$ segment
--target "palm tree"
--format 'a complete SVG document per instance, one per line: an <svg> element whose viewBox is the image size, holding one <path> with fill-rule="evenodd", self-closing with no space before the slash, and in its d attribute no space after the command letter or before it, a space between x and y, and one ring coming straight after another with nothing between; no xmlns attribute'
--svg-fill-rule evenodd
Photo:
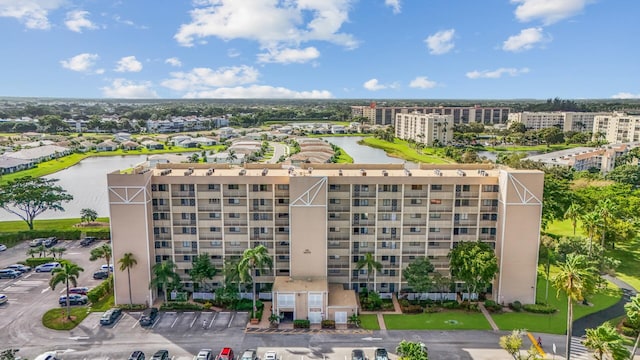
<svg viewBox="0 0 640 360"><path fill-rule="evenodd" d="M36 248L28 248L26 254L27 256L31 256L31 258L34 258L36 253L37 255L39 252L40 251Z"/></svg>
<svg viewBox="0 0 640 360"><path fill-rule="evenodd" d="M399 360L428 360L427 348L423 343L417 342L413 342L402 340L396 348L396 351L399 356Z"/></svg>
<svg viewBox="0 0 640 360"><path fill-rule="evenodd" d="M564 215L564 219L570 220L573 228L573 234L575 237L576 233L577 223L582 213L581 208L578 204L572 202L570 206L567 209Z"/></svg>
<svg viewBox="0 0 640 360"><path fill-rule="evenodd" d="M36 249L38 250L39 256L39 257L43 258L47 251L47 250L46 246L43 244L41 245L39 245Z"/></svg>
<svg viewBox="0 0 640 360"><path fill-rule="evenodd" d="M549 281L550 279L550 266L556 262L555 241L552 237L544 235L541 239L539 254L540 263L542 263L544 268L545 276L546 280L545 297L545 303L548 304Z"/></svg>
<svg viewBox="0 0 640 360"><path fill-rule="evenodd" d="M250 280L252 282L253 300L253 312L252 316L256 316L257 311L256 302L256 282L254 276L258 276L257 270L262 271L267 267L270 271L273 266L273 261L268 252L268 249L263 245L256 246L258 247L246 249L238 265L240 278L241 281L246 283Z"/></svg>
<svg viewBox="0 0 640 360"><path fill-rule="evenodd" d="M149 287L161 287L164 295L164 299L165 303L168 301L167 290L168 285L173 284L180 284L180 279L179 275L175 271L177 266L170 260L166 260L155 264L152 269L153 276Z"/></svg>
<svg viewBox="0 0 640 360"><path fill-rule="evenodd" d="M90 255L90 261L94 261L99 259L104 258L107 264L107 271L110 272L111 270L111 264L112 250L110 245L108 244L104 244L100 246L91 250Z"/></svg>
<svg viewBox="0 0 640 360"><path fill-rule="evenodd" d="M137 261L135 257L132 253L125 253L122 258L118 260L119 266L120 271L127 271L128 281L128 287L129 293L130 305L133 305L132 300L131 280L130 277L130 269L136 265L137 265Z"/></svg>
<svg viewBox="0 0 640 360"><path fill-rule="evenodd" d="M603 227L602 232L602 236L601 245L604 251L605 242L605 238L608 222L613 216L616 209L616 205L612 202L610 198L606 198L599 201L597 207L596 205L596 210L599 214L602 219L602 225Z"/></svg>
<svg viewBox="0 0 640 360"><path fill-rule="evenodd" d="M241 293L240 289L241 283L240 275L239 262L229 259L225 261L223 271L226 285L233 284L237 284L238 288L238 293Z"/></svg>
<svg viewBox="0 0 640 360"><path fill-rule="evenodd" d="M236 152L234 150L230 150L229 149L227 158L229 162L229 163L233 163L237 158Z"/></svg>
<svg viewBox="0 0 640 360"><path fill-rule="evenodd" d="M636 329L640 328L640 294L638 294L633 297L630 300L624 307L625 309L626 315L630 323L633 324ZM640 341L640 331L635 341L633 349L631 353L631 359L635 355L638 345Z"/></svg>
<svg viewBox="0 0 640 360"><path fill-rule="evenodd" d="M581 220L586 231L588 235L589 241L589 246L588 253L590 257L591 255L593 244L593 240L601 223L601 217L597 211L592 211L581 216Z"/></svg>
<svg viewBox="0 0 640 360"><path fill-rule="evenodd" d="M583 255L568 254L564 263L560 265L559 271L552 280L554 285L558 290L558 296L561 291L567 295L567 324L566 347L566 359L570 359L570 351L572 331L573 313L573 301L582 301L586 295L594 291L596 286L598 272L589 259Z"/></svg>
<svg viewBox="0 0 640 360"><path fill-rule="evenodd" d="M50 280L49 285L52 290L55 290L55 288L58 284L63 283L66 285L66 299L67 315L67 319L70 319L70 308L69 295L70 283L73 287L77 286L77 280L81 271L84 271L84 269L74 263L68 262L64 262L61 267L55 268L52 271L52 276Z"/></svg>
<svg viewBox="0 0 640 360"><path fill-rule="evenodd" d="M604 324L595 329L586 329L586 338L583 342L584 346L595 352L593 355L596 360L604 360L608 359L619 360L624 360L629 358L630 353L624 344L624 341L621 335L608 323L604 323Z"/></svg>
<svg viewBox="0 0 640 360"><path fill-rule="evenodd" d="M374 269L379 272L382 271L382 264L376 260L372 253L366 253L364 257L359 260L356 265L356 270L360 270L365 267L367 268L367 291L369 291L370 278L372 273L374 272Z"/></svg>

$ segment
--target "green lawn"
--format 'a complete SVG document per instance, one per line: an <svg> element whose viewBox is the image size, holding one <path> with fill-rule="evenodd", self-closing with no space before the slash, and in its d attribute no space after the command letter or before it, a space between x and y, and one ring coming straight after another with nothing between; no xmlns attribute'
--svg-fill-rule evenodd
<svg viewBox="0 0 640 360"><path fill-rule="evenodd" d="M452 161L443 158L437 155L433 149L429 148L425 148L421 150L412 147L407 141L396 139L392 142L385 141L374 137L367 137L359 141L361 144L384 150L388 156L399 158L414 162L423 163L431 163L435 164L452 163Z"/></svg>
<svg viewBox="0 0 640 360"><path fill-rule="evenodd" d="M484 150L496 152L502 152L506 151L519 152L535 151L544 152L549 152L563 150L577 147L585 145L583 144L570 144L568 145L564 144L552 145L548 146L543 144L544 145L528 146L488 146L484 148Z"/></svg>
<svg viewBox="0 0 640 360"><path fill-rule="evenodd" d="M74 328L86 318L89 312L87 306L73 306L70 312L71 320L66 320L66 307L55 308L48 311L42 316L42 322L45 327L56 330L70 330Z"/></svg>
<svg viewBox="0 0 640 360"><path fill-rule="evenodd" d="M378 322L377 315L375 314L362 314L364 315L359 315L359 317L361 321L361 327L368 330L380 330L379 324Z"/></svg>
<svg viewBox="0 0 640 360"><path fill-rule="evenodd" d="M563 220L561 221L555 221L549 224L545 232L556 235L561 236L574 236L573 227L570 220ZM580 221L578 221L576 229L576 236L583 236L583 230Z"/></svg>
<svg viewBox="0 0 640 360"><path fill-rule="evenodd" d="M115 306L114 303L114 294L112 293L108 296L106 296L99 301L95 303L92 303L89 309L92 312L103 312Z"/></svg>
<svg viewBox="0 0 640 360"><path fill-rule="evenodd" d="M567 303L567 296L561 293L559 297L556 297L556 290L550 285L548 302L553 306L559 310L555 313L550 315L544 314L536 314L525 312L507 312L500 314L492 314L493 319L501 330L524 329L535 332L551 333L556 334L564 334L566 329ZM588 301L593 306L587 306L580 304L574 304L574 320L608 307L613 305L620 299L622 294L620 289L609 283L609 287L604 291L598 294L588 297ZM544 302L545 294L545 281L543 277L538 277L537 298L539 302Z"/></svg>
<svg viewBox="0 0 640 360"><path fill-rule="evenodd" d="M637 237L628 243L617 243L614 250L608 250L609 255L619 260L620 264L616 270L616 276L627 283L634 287L635 289L640 290L640 238Z"/></svg>
<svg viewBox="0 0 640 360"><path fill-rule="evenodd" d="M484 330L491 330L491 326L480 312L450 311L443 311L438 313L427 313L411 315L399 314L392 314L384 315L385 324L388 330Z"/></svg>
<svg viewBox="0 0 640 360"><path fill-rule="evenodd" d="M73 225L80 223L80 218L70 218L66 219L60 219L38 220L34 220L34 229L37 230L61 230L60 231L76 229ZM4 221L0 222L0 233L11 233L21 231L27 231L29 230L26 222L19 220L17 221ZM109 222L109 218L107 217L97 218L97 222Z"/></svg>

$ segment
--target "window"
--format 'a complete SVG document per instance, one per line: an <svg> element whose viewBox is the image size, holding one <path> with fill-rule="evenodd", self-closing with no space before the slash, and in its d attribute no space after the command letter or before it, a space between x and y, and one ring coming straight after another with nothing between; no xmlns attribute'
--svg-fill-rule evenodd
<svg viewBox="0 0 640 360"><path fill-rule="evenodd" d="M232 205L236 204L240 204L240 200L236 198L229 198L228 200L228 204Z"/></svg>
<svg viewBox="0 0 640 360"><path fill-rule="evenodd" d="M430 219L439 219L441 218L441 214L439 213L430 213L429 216Z"/></svg>
<svg viewBox="0 0 640 360"><path fill-rule="evenodd" d="M339 184L330 184L329 186L329 190L334 191L339 191L341 187Z"/></svg>
<svg viewBox="0 0 640 360"><path fill-rule="evenodd" d="M239 233L240 231L240 227L229 227L229 232L232 233Z"/></svg>
<svg viewBox="0 0 640 360"><path fill-rule="evenodd" d="M208 190L217 190L215 191L219 190L219 185L217 184L208 184Z"/></svg>
<svg viewBox="0 0 640 360"><path fill-rule="evenodd" d="M422 230L418 227L411 227L410 229L410 233L420 233L421 231Z"/></svg>
<svg viewBox="0 0 640 360"><path fill-rule="evenodd" d="M486 200L482 200L482 206L497 206L498 204L498 200L496 199L484 199Z"/></svg>
<svg viewBox="0 0 640 360"><path fill-rule="evenodd" d="M289 233L289 228L287 227L278 227L278 232L281 233Z"/></svg>
<svg viewBox="0 0 640 360"><path fill-rule="evenodd" d="M262 192L267 191L269 190L268 185L264 184L255 184L253 185L252 186L252 191L255 192Z"/></svg>
<svg viewBox="0 0 640 360"><path fill-rule="evenodd" d="M360 234L365 235L363 234L368 234L368 228L366 227L355 227L357 228L353 228L353 234Z"/></svg>
<svg viewBox="0 0 640 360"><path fill-rule="evenodd" d="M191 242L189 241L183 241L182 243L182 247L184 248L191 247Z"/></svg>
<svg viewBox="0 0 640 360"><path fill-rule="evenodd" d="M210 227L210 232L220 232L220 228L218 227Z"/></svg>
<svg viewBox="0 0 640 360"><path fill-rule="evenodd" d="M423 214L416 213L412 213L411 215L410 213L410 218L415 219L419 219L423 216L420 216Z"/></svg>
<svg viewBox="0 0 640 360"><path fill-rule="evenodd" d="M353 201L353 205L356 206L368 206L369 204L369 200L367 199L354 199Z"/></svg>
<svg viewBox="0 0 640 360"><path fill-rule="evenodd" d="M454 235L461 235L468 234L468 228L454 228Z"/></svg>
<svg viewBox="0 0 640 360"><path fill-rule="evenodd" d="M456 192L469 192L470 190L470 185L456 185Z"/></svg>
<svg viewBox="0 0 640 360"><path fill-rule="evenodd" d="M469 206L470 204L470 203L469 199L456 199L455 202L455 206Z"/></svg>
<svg viewBox="0 0 640 360"><path fill-rule="evenodd" d="M413 205L417 205L422 204L422 199L411 199L410 203Z"/></svg>
<svg viewBox="0 0 640 360"><path fill-rule="evenodd" d="M180 184L179 188L181 192L182 191L194 191L194 184Z"/></svg>
<svg viewBox="0 0 640 360"><path fill-rule="evenodd" d="M288 219L289 217L289 213L279 213L277 214L278 218L279 219Z"/></svg>
<svg viewBox="0 0 640 360"><path fill-rule="evenodd" d="M238 213L229 213L229 218L240 218L240 214Z"/></svg>
<svg viewBox="0 0 640 360"><path fill-rule="evenodd" d="M498 192L499 190L499 186L497 185L483 185L483 189L482 187L483 192Z"/></svg>
<svg viewBox="0 0 640 360"><path fill-rule="evenodd" d="M329 203L332 204L340 204L340 199L331 198L330 200L329 198Z"/></svg>
<svg viewBox="0 0 640 360"><path fill-rule="evenodd" d="M289 190L289 184L277 184L277 190Z"/></svg>
<svg viewBox="0 0 640 360"><path fill-rule="evenodd" d="M340 228L338 227L330 227L329 230L331 232L339 232L340 230Z"/></svg>
<svg viewBox="0 0 640 360"><path fill-rule="evenodd" d="M442 202L442 200L440 199L431 199L430 202L430 204L441 204Z"/></svg>
<svg viewBox="0 0 640 360"><path fill-rule="evenodd" d="M438 233L440 232L440 228L429 228L429 232L432 233Z"/></svg>
<svg viewBox="0 0 640 360"><path fill-rule="evenodd" d="M340 218L340 214L338 213L329 213L329 218L332 219L338 219Z"/></svg>
<svg viewBox="0 0 640 360"><path fill-rule="evenodd" d="M216 212L211 212L213 213L209 213L209 218L212 219L219 219L221 218L221 214Z"/></svg>
<svg viewBox="0 0 640 360"><path fill-rule="evenodd" d="M218 198L208 199L209 204L220 204L220 199Z"/></svg>
<svg viewBox="0 0 640 360"><path fill-rule="evenodd" d="M391 206L392 202L391 204L391 199L383 199L382 202L382 206Z"/></svg>
<svg viewBox="0 0 640 360"><path fill-rule="evenodd" d="M431 190L434 191L441 191L442 189L442 185L434 184L431 185Z"/></svg>
<svg viewBox="0 0 640 360"><path fill-rule="evenodd" d="M239 190L239 185L237 184L229 184L228 186L228 190Z"/></svg>
<svg viewBox="0 0 640 360"><path fill-rule="evenodd" d="M288 205L289 203L289 199L287 198L279 198L278 200L278 204L281 205Z"/></svg>
<svg viewBox="0 0 640 360"><path fill-rule="evenodd" d="M411 190L413 190L417 191L422 190L422 185L411 185Z"/></svg>
<svg viewBox="0 0 640 360"><path fill-rule="evenodd" d="M186 199L182 198L184 199L180 199L180 205L183 206L195 206L195 199Z"/></svg>

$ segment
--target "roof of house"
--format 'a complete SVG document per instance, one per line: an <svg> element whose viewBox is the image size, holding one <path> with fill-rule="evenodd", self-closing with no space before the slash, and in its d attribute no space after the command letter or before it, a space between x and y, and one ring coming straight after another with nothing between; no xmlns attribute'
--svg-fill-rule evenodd
<svg viewBox="0 0 640 360"><path fill-rule="evenodd" d="M4 155L0 155L0 168L10 168L21 165L26 164L32 163L32 161L30 160L21 159L8 157Z"/></svg>
<svg viewBox="0 0 640 360"><path fill-rule="evenodd" d="M6 156L14 158L30 160L31 159L36 159L52 155L52 154L66 152L70 150L68 148L54 145L45 145L40 147L24 149L16 152L5 153Z"/></svg>

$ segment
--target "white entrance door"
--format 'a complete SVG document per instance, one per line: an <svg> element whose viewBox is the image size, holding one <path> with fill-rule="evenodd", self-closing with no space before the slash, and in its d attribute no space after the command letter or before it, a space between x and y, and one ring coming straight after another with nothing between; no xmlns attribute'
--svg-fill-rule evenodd
<svg viewBox="0 0 640 360"><path fill-rule="evenodd" d="M346 324L347 322L347 312L335 312L335 323L338 324Z"/></svg>
<svg viewBox="0 0 640 360"><path fill-rule="evenodd" d="M308 313L308 316L310 323L314 324L321 323L322 319L322 312L310 311Z"/></svg>

